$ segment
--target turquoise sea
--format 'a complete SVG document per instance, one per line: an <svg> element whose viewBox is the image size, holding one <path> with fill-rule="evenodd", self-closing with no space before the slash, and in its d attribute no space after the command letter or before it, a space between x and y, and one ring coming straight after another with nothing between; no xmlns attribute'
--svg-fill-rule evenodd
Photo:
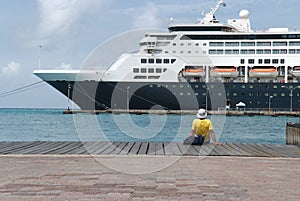
<svg viewBox="0 0 300 201"><path fill-rule="evenodd" d="M137 115L121 114L117 115L107 114L94 115L86 114L64 115L62 109L0 109L0 141L104 141L152 141L161 142L182 141L189 133L192 121L197 117L194 115ZM247 143L252 143L285 144L285 131L287 122L299 122L299 118L282 116L278 117L258 116L232 116L214 115L208 117L212 120L216 132L220 141L224 142Z"/></svg>

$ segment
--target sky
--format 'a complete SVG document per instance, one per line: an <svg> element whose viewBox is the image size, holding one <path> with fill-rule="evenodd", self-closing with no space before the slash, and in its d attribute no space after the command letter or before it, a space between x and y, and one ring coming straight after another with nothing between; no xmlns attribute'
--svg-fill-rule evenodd
<svg viewBox="0 0 300 201"><path fill-rule="evenodd" d="M1 0L0 13L0 108L67 108L67 98L62 95L49 85L44 84L30 90L8 96L4 93L42 81L34 75L33 71L39 68L39 54L41 63L41 69L79 69L88 55L100 44L112 37L122 33L137 29L154 28L166 30L171 17L176 21L194 22L202 18L201 11L209 11L211 6L215 6L217 0L98 0ZM300 7L300 0L225 0L227 7L220 9L215 16L222 22L230 18L238 18L240 9L249 9L252 29L266 29L271 27L296 29L300 29L299 13Z"/></svg>

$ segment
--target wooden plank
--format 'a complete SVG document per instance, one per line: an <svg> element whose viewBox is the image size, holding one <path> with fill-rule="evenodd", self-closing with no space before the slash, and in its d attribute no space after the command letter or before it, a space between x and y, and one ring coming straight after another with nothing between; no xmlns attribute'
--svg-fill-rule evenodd
<svg viewBox="0 0 300 201"><path fill-rule="evenodd" d="M174 155L171 145L171 143L164 143L165 156L166 155Z"/></svg>
<svg viewBox="0 0 300 201"><path fill-rule="evenodd" d="M112 142L110 146L102 152L101 151L101 155L107 155L113 152L118 146L121 142Z"/></svg>
<svg viewBox="0 0 300 201"><path fill-rule="evenodd" d="M212 144L214 145L214 149L213 150L217 152L219 155L220 156L231 156L231 154L229 150L224 147L227 145L221 146Z"/></svg>
<svg viewBox="0 0 300 201"><path fill-rule="evenodd" d="M289 157L285 154L279 152L281 151L277 150L274 150L275 147L273 146L272 148L266 145L259 144L255 145L260 148L262 150L263 150L271 155L271 157Z"/></svg>
<svg viewBox="0 0 300 201"><path fill-rule="evenodd" d="M7 149L2 150L2 153L5 154L14 154L23 150L29 147L35 146L33 145L37 142L17 142L19 143L12 144L12 146L5 148Z"/></svg>
<svg viewBox="0 0 300 201"><path fill-rule="evenodd" d="M63 154L67 152L73 147L74 147L74 142L64 142L60 147L47 153L48 154Z"/></svg>
<svg viewBox="0 0 300 201"><path fill-rule="evenodd" d="M286 147L288 146L275 145L271 145L265 144L267 145L263 145L265 146L272 150L272 152L279 154L280 157L293 158L297 158L297 156L298 155L290 151L291 150ZM299 157L300 157L300 153L298 156Z"/></svg>
<svg viewBox="0 0 300 201"><path fill-rule="evenodd" d="M155 153L156 147L155 142L150 142L149 144L148 153L146 154L151 155L155 155Z"/></svg>
<svg viewBox="0 0 300 201"><path fill-rule="evenodd" d="M209 151L210 149L209 156L222 156L222 152L220 150L216 149L214 144L210 143L211 144L201 145L208 148Z"/></svg>
<svg viewBox="0 0 300 201"><path fill-rule="evenodd" d="M231 147L239 153L241 153L242 156L254 156L252 154L243 150L238 146L234 143L227 143L227 145Z"/></svg>
<svg viewBox="0 0 300 201"><path fill-rule="evenodd" d="M140 155L146 155L148 150L149 143L147 142L143 142L140 148L140 149L137 154Z"/></svg>
<svg viewBox="0 0 300 201"><path fill-rule="evenodd" d="M101 155L102 151L103 152L111 146L112 146L112 142L105 142L100 144L98 144L102 146L98 146L92 153L92 154L97 155Z"/></svg>
<svg viewBox="0 0 300 201"><path fill-rule="evenodd" d="M129 142L119 154L120 155L127 155L131 149L134 144L134 142Z"/></svg>
<svg viewBox="0 0 300 201"><path fill-rule="evenodd" d="M98 141L100 142L86 142L84 145L84 146L86 150L89 155L95 155L96 153L99 149L101 147L106 146L104 145L108 142L102 142Z"/></svg>
<svg viewBox="0 0 300 201"><path fill-rule="evenodd" d="M135 142L131 149L128 153L128 155L136 155L138 153L141 146L142 142Z"/></svg>
<svg viewBox="0 0 300 201"><path fill-rule="evenodd" d="M173 142L169 144L173 154L177 156L182 156L182 154L178 146L178 143L177 142Z"/></svg>
<svg viewBox="0 0 300 201"><path fill-rule="evenodd" d="M117 155L125 148L128 143L129 142L121 142L118 146L111 154L113 155Z"/></svg>
<svg viewBox="0 0 300 201"><path fill-rule="evenodd" d="M258 147L254 145L254 146L250 144L244 143L242 143L241 146L247 148L247 151L248 149L250 153L250 151L252 152L254 156L259 157L270 157L272 156L268 153L264 152L264 151L259 149Z"/></svg>
<svg viewBox="0 0 300 201"><path fill-rule="evenodd" d="M0 153L2 153L6 151L11 149L11 147L12 147L19 143L20 142L2 142L0 148Z"/></svg>
<svg viewBox="0 0 300 201"><path fill-rule="evenodd" d="M50 147L48 146L52 143L50 142L41 142L41 143L31 147L32 148L23 149L25 150L20 151L22 155L23 154L39 154L43 149L44 151L45 147Z"/></svg>
<svg viewBox="0 0 300 201"><path fill-rule="evenodd" d="M158 155L165 155L163 143L157 142L155 144L155 154Z"/></svg>
<svg viewBox="0 0 300 201"><path fill-rule="evenodd" d="M222 147L228 151L227 154L228 152L229 156L242 156L244 155L240 152L239 152L231 147L229 144L225 143L224 144L223 142Z"/></svg>
<svg viewBox="0 0 300 201"><path fill-rule="evenodd" d="M178 146L182 154L182 155L187 156L193 156L196 151L195 150L192 145L185 145L181 142L176 144L178 145Z"/></svg>

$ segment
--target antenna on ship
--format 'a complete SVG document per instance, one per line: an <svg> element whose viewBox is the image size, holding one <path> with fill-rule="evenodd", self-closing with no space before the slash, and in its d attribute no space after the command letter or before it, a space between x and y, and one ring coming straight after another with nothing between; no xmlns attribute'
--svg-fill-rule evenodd
<svg viewBox="0 0 300 201"><path fill-rule="evenodd" d="M39 44L38 58L38 65L40 71L41 69L41 50L42 46L40 45Z"/></svg>
<svg viewBox="0 0 300 201"><path fill-rule="evenodd" d="M223 1L225 0L219 0L217 4L214 8L211 8L211 11L208 13L203 12L203 13L201 14L206 16L202 19L204 20L201 20L201 24L206 24L211 23L215 21L216 21L215 16L215 14L217 11L221 6L225 7L227 6L225 2Z"/></svg>

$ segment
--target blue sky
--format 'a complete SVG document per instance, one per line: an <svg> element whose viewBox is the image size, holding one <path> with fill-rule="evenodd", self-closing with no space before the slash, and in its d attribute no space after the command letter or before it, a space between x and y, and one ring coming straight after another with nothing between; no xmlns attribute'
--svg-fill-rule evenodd
<svg viewBox="0 0 300 201"><path fill-rule="evenodd" d="M216 0L99 0L1 0L2 4L0 8L0 94L40 81L32 73L38 66L38 59L39 45L42 45L41 52L41 63L42 69L79 69L84 60L92 50L104 41L117 34L139 28L155 28L166 29L170 18L177 20L194 22L197 18L201 18L202 11L209 11L209 7L215 5ZM227 7L220 10L216 16L221 21L225 21L229 18L238 18L239 11L243 9L249 9L253 29L263 29L273 27L288 27L292 29L300 29L299 13L300 5L299 0L276 0L226 0ZM60 108L65 108L67 104L66 98L50 87L45 84L41 87L16 95L0 98L0 108L6 107L17 108L21 107Z"/></svg>

